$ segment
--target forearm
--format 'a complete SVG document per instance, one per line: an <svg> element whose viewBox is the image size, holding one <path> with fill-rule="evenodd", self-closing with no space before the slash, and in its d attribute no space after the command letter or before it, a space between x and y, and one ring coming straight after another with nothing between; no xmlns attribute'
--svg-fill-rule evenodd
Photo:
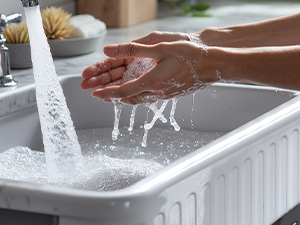
<svg viewBox="0 0 300 225"><path fill-rule="evenodd" d="M294 46L290 47L278 47L248 48L244 49L242 48L212 48L212 52L215 52L218 57L217 64L220 64L217 67L221 74L222 79L226 81L259 84L289 89L300 90L300 65L299 61L300 57L300 46Z"/></svg>
<svg viewBox="0 0 300 225"><path fill-rule="evenodd" d="M230 27L218 28L208 28L198 33L198 34L204 43L210 46L231 47L251 47L274 46L300 45L300 13L274 19L267 20L259 22Z"/></svg>

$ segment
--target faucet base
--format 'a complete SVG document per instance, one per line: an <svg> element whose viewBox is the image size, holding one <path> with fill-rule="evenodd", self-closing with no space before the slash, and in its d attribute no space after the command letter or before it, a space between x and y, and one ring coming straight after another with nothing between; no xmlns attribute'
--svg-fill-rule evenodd
<svg viewBox="0 0 300 225"><path fill-rule="evenodd" d="M7 75L3 77L0 77L0 87L13 87L17 85L19 83L13 79L12 76L13 75Z"/></svg>

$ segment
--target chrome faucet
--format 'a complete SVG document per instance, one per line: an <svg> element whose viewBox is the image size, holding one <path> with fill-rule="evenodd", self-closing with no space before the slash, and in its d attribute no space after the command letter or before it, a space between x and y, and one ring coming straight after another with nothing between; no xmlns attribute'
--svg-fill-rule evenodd
<svg viewBox="0 0 300 225"><path fill-rule="evenodd" d="M31 7L39 5L39 0L21 0L23 5L23 7Z"/></svg>
<svg viewBox="0 0 300 225"><path fill-rule="evenodd" d="M5 45L6 40L3 34L3 33L6 28L8 24L15 23L20 23L22 18L21 14L14 14L6 17L4 14L0 14L0 68L0 87L12 87L17 85L17 83L13 78L11 74L11 70L10 65L8 48ZM23 7L33 7L39 5L39 0L21 0Z"/></svg>
<svg viewBox="0 0 300 225"><path fill-rule="evenodd" d="M6 17L4 14L0 14L0 61L1 65L0 72L0 87L12 87L16 85L17 85L17 83L13 78L11 74L11 70L10 65L8 48L4 45L6 40L3 34L3 33L6 28L8 24L15 23L20 23L22 18L21 14L14 14Z"/></svg>

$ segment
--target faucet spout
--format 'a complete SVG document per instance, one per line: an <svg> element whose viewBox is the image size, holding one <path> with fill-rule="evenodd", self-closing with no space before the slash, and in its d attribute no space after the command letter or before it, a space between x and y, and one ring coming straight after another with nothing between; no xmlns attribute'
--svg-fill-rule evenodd
<svg viewBox="0 0 300 225"><path fill-rule="evenodd" d="M39 5L39 0L21 0L22 2L23 7L33 7Z"/></svg>

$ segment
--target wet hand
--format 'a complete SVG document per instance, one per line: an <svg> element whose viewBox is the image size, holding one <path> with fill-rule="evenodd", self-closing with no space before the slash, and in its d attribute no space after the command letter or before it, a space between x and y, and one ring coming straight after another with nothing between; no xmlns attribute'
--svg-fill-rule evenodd
<svg viewBox="0 0 300 225"><path fill-rule="evenodd" d="M84 89L91 89L96 87L110 84L111 85L125 83L122 79L123 73L127 70L127 66L133 61L133 58L121 59L109 58L103 61L100 61L88 67L84 70L82 75L83 79L80 86ZM155 31L145 36L132 41L133 42L147 45L151 45L163 42L186 41L190 41L190 35L183 33L165 32L161 32Z"/></svg>
<svg viewBox="0 0 300 225"><path fill-rule="evenodd" d="M105 54L111 57L87 68L83 73L82 88L94 88L101 84L102 86L94 90L92 95L101 99L107 99L116 98L121 99L122 102L130 104L137 104L154 101L161 99L167 99L192 93L199 89L204 87L208 84L217 80L210 64L206 48L186 41L178 41L174 42L164 42L156 44L150 44L148 45L136 43L129 43L104 47ZM133 58L150 58L154 61L155 67L138 78L127 82L122 79L123 74L126 70L128 64L132 62Z"/></svg>

